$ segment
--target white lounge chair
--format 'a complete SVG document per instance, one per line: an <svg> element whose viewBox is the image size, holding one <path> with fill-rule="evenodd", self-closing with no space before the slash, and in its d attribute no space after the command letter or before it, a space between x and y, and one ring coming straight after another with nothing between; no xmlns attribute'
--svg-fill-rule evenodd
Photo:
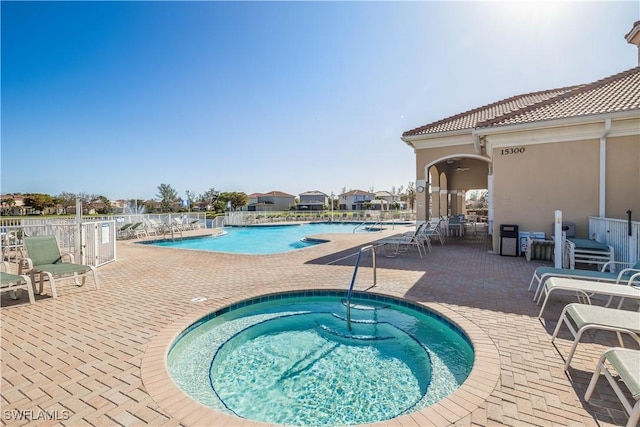
<svg viewBox="0 0 640 427"><path fill-rule="evenodd" d="M395 257L401 253L407 253L409 246L416 246L421 258L423 257L423 250L426 254L426 249L424 245L424 238L419 235L427 225L427 223L423 223L418 225L415 231L399 235L387 237L379 241L377 245L382 245L385 251L385 256L390 257ZM431 249L429 243L429 251Z"/></svg>
<svg viewBox="0 0 640 427"><path fill-rule="evenodd" d="M640 312L637 312L577 303L570 303L564 307L550 342L554 342L563 323L567 325L574 338L572 346L565 362L564 369L568 369L573 356L582 335L586 330L596 329L616 332L621 347L625 347L620 333L627 333L640 344Z"/></svg>
<svg viewBox="0 0 640 427"><path fill-rule="evenodd" d="M587 280L582 280L559 277L553 277L548 279L543 287L537 302L539 304L544 295L544 301L539 312L538 319L540 319L549 298L552 293L556 291L567 291L576 292L580 301L591 305L591 300L590 296L594 294L609 296L609 300L606 305L609 305L614 297L620 297L619 309L625 298L640 299L640 289L630 285L640 278L640 272L631 277L626 284L616 284L604 283Z"/></svg>
<svg viewBox="0 0 640 427"><path fill-rule="evenodd" d="M620 348L611 348L603 353L596 367L585 394L585 401L589 401L597 383L601 370L629 415L629 417L626 427L632 427L637 426L640 421L640 350ZM626 386L630 392L635 404L625 396L617 381L606 366L605 361L609 363L617 372L620 379Z"/></svg>
<svg viewBox="0 0 640 427"><path fill-rule="evenodd" d="M443 229L442 231L444 220L441 219L434 223L433 222L429 222L423 233L424 236L430 239L436 237L443 247L445 239Z"/></svg>
<svg viewBox="0 0 640 427"><path fill-rule="evenodd" d="M582 279L605 282L620 283L628 280L634 273L640 273L640 259L634 264L621 262L611 261L605 264L600 271L570 269L549 267L539 267L535 270L528 289L530 291L536 282L536 290L534 296L534 301L538 299L541 288L545 281L551 277L562 277L578 279ZM615 267L619 268L624 267L619 273L612 272Z"/></svg>

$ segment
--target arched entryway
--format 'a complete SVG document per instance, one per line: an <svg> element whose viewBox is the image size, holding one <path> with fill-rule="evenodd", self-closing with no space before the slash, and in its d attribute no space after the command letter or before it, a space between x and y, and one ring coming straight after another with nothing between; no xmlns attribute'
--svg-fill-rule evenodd
<svg viewBox="0 0 640 427"><path fill-rule="evenodd" d="M492 168L490 158L478 155L462 153L450 155L436 159L425 166L424 176L428 177L428 181L424 183L425 189L429 189L426 199L429 219L462 214L467 214L466 196L469 190L485 189L489 191L488 211L485 216L487 220L491 220L491 208L490 197Z"/></svg>

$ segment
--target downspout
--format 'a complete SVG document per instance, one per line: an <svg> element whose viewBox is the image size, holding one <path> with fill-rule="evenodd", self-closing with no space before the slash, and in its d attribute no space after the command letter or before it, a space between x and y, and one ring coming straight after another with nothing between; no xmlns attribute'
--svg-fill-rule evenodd
<svg viewBox="0 0 640 427"><path fill-rule="evenodd" d="M611 118L607 118L605 121L605 130L603 134L600 138L600 148L599 187L599 217L605 218L606 212L606 147L607 137L611 130Z"/></svg>

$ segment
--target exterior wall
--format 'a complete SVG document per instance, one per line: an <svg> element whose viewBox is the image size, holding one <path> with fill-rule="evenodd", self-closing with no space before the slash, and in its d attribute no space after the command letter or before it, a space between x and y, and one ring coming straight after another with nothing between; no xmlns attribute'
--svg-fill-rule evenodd
<svg viewBox="0 0 640 427"><path fill-rule="evenodd" d="M431 186L432 218L464 212L463 199L456 194L475 188L488 188L490 203L489 217L494 251L499 251L500 224L518 224L520 231L543 231L549 238L553 231L554 210L562 210L563 221L575 224L576 238L589 238L589 216L600 216L601 193L601 138L606 148L604 203L604 215L609 218L626 219L628 210L632 210L632 218L637 220L640 216L640 117L629 114L609 117L605 116L591 117L587 121L570 119L531 124L489 128L476 131L486 147L487 163L479 157L468 135L416 138L411 141L415 148L417 181L428 180ZM417 194L417 220L426 220L429 210L429 191ZM464 172L454 172L455 164L447 164L446 159L462 157L461 166L471 168Z"/></svg>
<svg viewBox="0 0 640 427"><path fill-rule="evenodd" d="M299 195L300 203L299 201L300 204L309 203L321 203L325 205L329 204L328 198L327 196L318 194L304 195L300 194L302 195Z"/></svg>
<svg viewBox="0 0 640 427"><path fill-rule="evenodd" d="M548 238L553 232L554 211L560 209L563 214L563 222L571 222L575 224L576 237L588 238L588 216L598 216L599 168L599 140L584 140L580 141L526 145L510 148L524 148L524 152L507 151L510 147L497 147L492 150L494 184L492 197L494 218L493 229L494 250L499 250L499 228L501 224L517 224L520 231L544 231Z"/></svg>
<svg viewBox="0 0 640 427"><path fill-rule="evenodd" d="M632 210L632 216L636 221L640 216L640 135L608 138L607 142L606 167L607 171L606 184L606 194L605 213L607 218L627 219L626 210Z"/></svg>

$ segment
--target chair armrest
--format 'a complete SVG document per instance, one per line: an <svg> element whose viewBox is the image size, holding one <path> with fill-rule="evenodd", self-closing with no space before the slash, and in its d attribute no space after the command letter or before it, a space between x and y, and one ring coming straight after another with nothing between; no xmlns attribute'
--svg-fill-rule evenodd
<svg viewBox="0 0 640 427"><path fill-rule="evenodd" d="M601 271L604 272L608 269L611 271L611 267L615 265L623 265L630 266L633 264L628 262L614 261L608 261L602 266Z"/></svg>
<svg viewBox="0 0 640 427"><path fill-rule="evenodd" d="M17 259L18 265L18 275L22 275L23 267L26 267L27 272L33 269L33 263L31 259L27 257L22 257L24 258L19 258Z"/></svg>
<svg viewBox="0 0 640 427"><path fill-rule="evenodd" d="M75 263L74 256L72 253L61 253L61 259L64 263L65 258L67 258L67 261L65 262L71 263Z"/></svg>
<svg viewBox="0 0 640 427"><path fill-rule="evenodd" d="M639 269L627 268L628 269L623 269L619 274L616 281L618 283L620 283L623 278L622 276L629 273L633 273L628 280L624 279L623 283L626 282L630 285L636 280L640 281L640 271Z"/></svg>
<svg viewBox="0 0 640 427"><path fill-rule="evenodd" d="M6 261L1 261L0 264L0 271L9 273L9 263Z"/></svg>

